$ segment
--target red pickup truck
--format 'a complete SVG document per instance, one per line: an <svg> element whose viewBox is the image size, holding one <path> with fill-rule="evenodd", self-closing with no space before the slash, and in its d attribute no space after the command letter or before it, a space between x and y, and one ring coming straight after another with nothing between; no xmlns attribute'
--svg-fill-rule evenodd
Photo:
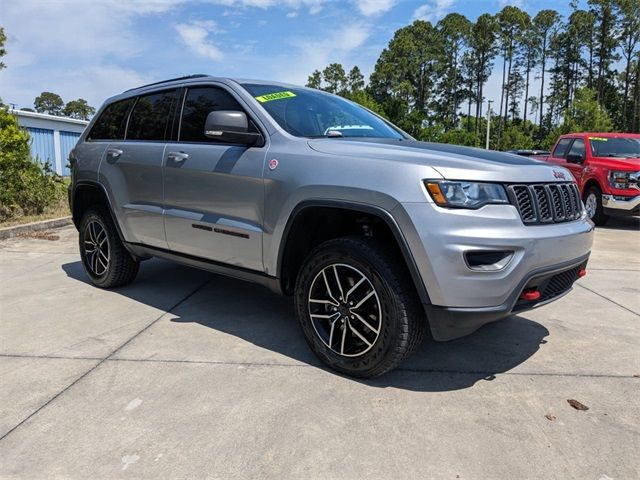
<svg viewBox="0 0 640 480"><path fill-rule="evenodd" d="M640 215L640 134L606 133L574 133L560 136L549 155L532 157L565 167L571 171L579 187L587 214L598 225L605 225L610 215Z"/></svg>

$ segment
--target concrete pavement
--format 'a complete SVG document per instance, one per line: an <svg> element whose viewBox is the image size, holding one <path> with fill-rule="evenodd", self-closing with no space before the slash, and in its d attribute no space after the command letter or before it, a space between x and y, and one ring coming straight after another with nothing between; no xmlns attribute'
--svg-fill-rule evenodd
<svg viewBox="0 0 640 480"><path fill-rule="evenodd" d="M568 296L551 305L485 327L471 336L442 345L429 341L400 369L373 381L357 381L325 370L308 350L295 319L290 299L277 297L261 287L156 260L143 263L138 279L131 286L107 292L88 285L77 255L77 234L73 228L56 229L57 240L15 238L0 242L0 478L459 478L466 479L533 478L623 479L640 477L640 352L640 234L634 221L616 221L598 231L588 274ZM571 397L590 407L579 412L567 404Z"/></svg>

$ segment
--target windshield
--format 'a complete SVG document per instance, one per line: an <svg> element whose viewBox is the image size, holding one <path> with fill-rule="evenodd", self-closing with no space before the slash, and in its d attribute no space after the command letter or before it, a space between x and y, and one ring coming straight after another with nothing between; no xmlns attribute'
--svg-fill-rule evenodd
<svg viewBox="0 0 640 480"><path fill-rule="evenodd" d="M592 152L593 156L598 157L638 158L640 158L640 139L634 138L617 138L595 137L589 137Z"/></svg>
<svg viewBox="0 0 640 480"><path fill-rule="evenodd" d="M345 99L315 90L258 84L243 84L242 86L258 101L278 124L289 133L295 136L313 138L332 137L369 137L403 139L404 135L385 121L358 105Z"/></svg>

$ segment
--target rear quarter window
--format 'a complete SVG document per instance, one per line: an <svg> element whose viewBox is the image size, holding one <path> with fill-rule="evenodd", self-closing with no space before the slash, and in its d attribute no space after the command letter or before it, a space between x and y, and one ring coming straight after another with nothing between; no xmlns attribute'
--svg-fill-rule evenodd
<svg viewBox="0 0 640 480"><path fill-rule="evenodd" d="M88 140L120 140L124 138L124 133L126 125L126 119L129 111L134 102L135 98L131 98L115 102L105 107L92 128L87 137Z"/></svg>

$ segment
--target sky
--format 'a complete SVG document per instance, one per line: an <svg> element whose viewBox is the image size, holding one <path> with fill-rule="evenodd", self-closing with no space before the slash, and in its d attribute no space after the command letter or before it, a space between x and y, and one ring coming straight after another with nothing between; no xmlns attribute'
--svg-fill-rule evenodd
<svg viewBox="0 0 640 480"><path fill-rule="evenodd" d="M0 23L8 37L4 62L8 67L0 72L0 98L6 103L16 104L17 108L32 107L34 98L44 90L60 94L64 101L83 98L96 108L107 98L130 88L155 81L197 73L243 78L257 78L303 84L311 72L333 62L340 62L348 69L357 64L366 76L371 73L379 54L393 36L394 31L418 18L434 22L452 12L462 13L473 21L482 13L495 13L506 5L515 5L534 15L541 9L552 8L567 14L570 0L194 0L0 0ZM489 98L499 98L501 70L495 68L486 92Z"/></svg>

